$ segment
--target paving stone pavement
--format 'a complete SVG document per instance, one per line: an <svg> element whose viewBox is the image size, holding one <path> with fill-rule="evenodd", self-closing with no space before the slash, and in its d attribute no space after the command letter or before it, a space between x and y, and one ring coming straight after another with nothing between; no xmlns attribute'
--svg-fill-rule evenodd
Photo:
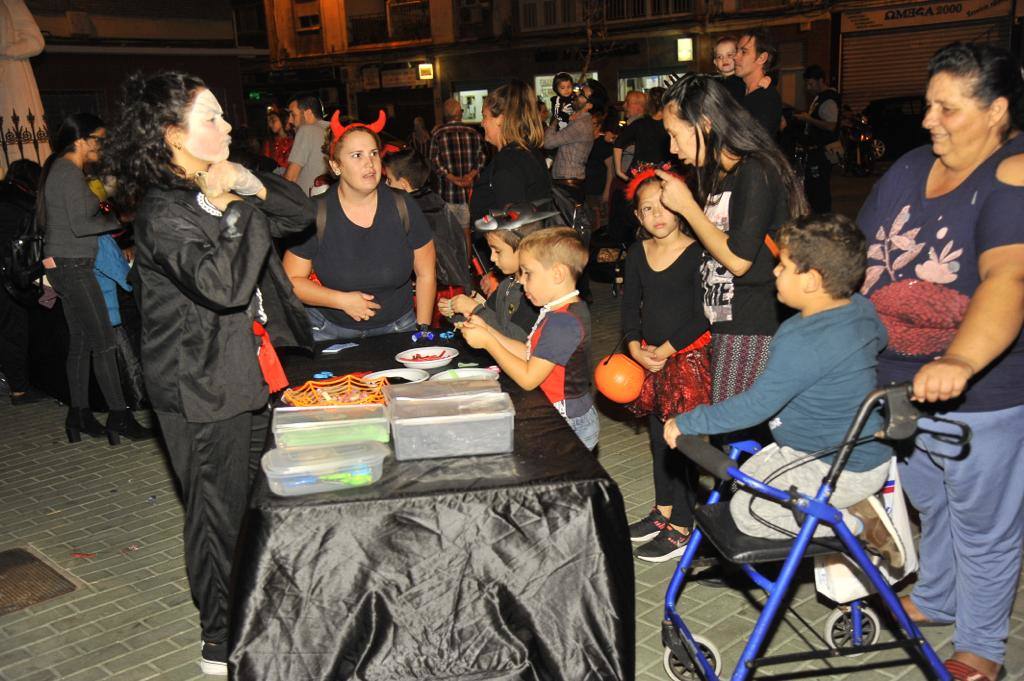
<svg viewBox="0 0 1024 681"><path fill-rule="evenodd" d="M164 456L156 443L146 442L110 447L103 440L84 438L80 444L68 445L63 438L63 409L53 402L11 408L4 399L0 407L0 549L25 546L70 577L80 588L75 592L0 618L0 681L203 680L198 668L198 618L187 589L181 542L182 510ZM726 671L730 673L756 618L763 596L706 587L696 582L686 587L679 606L694 631L709 638L723 653ZM621 487L631 520L646 512L653 498L647 434L609 410L601 418L600 459ZM654 565L636 561L637 681L663 680L660 623L664 590L675 566L671 563ZM777 629L770 645L773 652L794 652L812 645L830 611L806 581L796 592L791 605L804 622L790 615ZM811 665L781 667L779 671L802 672L802 678L914 680L927 678L915 668L902 665L858 672L862 666L896 658L899 653L881 653L829 664L839 672L832 676L811 670ZM611 351L619 338L618 302L607 285L594 284L594 360ZM1019 599L1012 620L1009 669L1024 670L1024 600ZM950 651L950 628L926 630L941 655ZM74 558L73 553L96 553L94 558Z"/></svg>

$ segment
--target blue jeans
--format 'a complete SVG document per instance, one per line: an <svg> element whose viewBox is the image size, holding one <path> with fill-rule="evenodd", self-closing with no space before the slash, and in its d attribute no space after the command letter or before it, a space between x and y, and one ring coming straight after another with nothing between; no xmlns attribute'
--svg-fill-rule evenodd
<svg viewBox="0 0 1024 681"><path fill-rule="evenodd" d="M920 575L912 595L913 602L926 617L936 622L955 622L954 647L1002 664L1004 659L1011 609L1020 575L1022 545L1024 541L1024 405L993 412L952 412L942 415L968 424L974 433L970 444L963 448L944 443L927 434L918 435L913 452L901 463L900 475L911 503L920 513L922 531L920 545ZM922 418L921 426L939 431L950 430L948 426Z"/></svg>
<svg viewBox="0 0 1024 681"><path fill-rule="evenodd" d="M376 327L353 329L341 326L327 319L317 307L306 307L307 314L311 325L314 341L324 341L346 339L359 339L396 333L406 332L415 329L417 325L415 313L412 309L395 321Z"/></svg>
<svg viewBox="0 0 1024 681"><path fill-rule="evenodd" d="M589 450L593 450L598 443L599 435L599 425L597 409L593 406L582 415L577 417L566 417L566 420L577 436Z"/></svg>

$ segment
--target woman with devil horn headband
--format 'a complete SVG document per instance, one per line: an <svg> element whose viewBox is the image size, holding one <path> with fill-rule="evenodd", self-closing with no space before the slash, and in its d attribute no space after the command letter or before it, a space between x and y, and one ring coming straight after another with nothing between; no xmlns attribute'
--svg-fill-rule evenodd
<svg viewBox="0 0 1024 681"><path fill-rule="evenodd" d="M318 198L317 231L285 254L283 263L298 298L306 305L315 341L349 338L358 338L410 331L418 325L430 325L436 292L435 250L429 225L416 203L382 183L380 132L387 120L382 110L374 123L342 125L336 112L331 121L329 137L324 150L333 173L339 178L337 183ZM413 274L416 281L416 301L413 307Z"/></svg>

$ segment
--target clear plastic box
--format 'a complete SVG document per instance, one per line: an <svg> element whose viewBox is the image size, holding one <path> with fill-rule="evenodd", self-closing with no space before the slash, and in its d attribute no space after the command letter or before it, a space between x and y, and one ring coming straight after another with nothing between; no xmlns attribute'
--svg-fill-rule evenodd
<svg viewBox="0 0 1024 681"><path fill-rule="evenodd" d="M394 399L389 406L396 459L402 460L505 453L513 451L513 440L515 411L508 393L492 392L423 399Z"/></svg>
<svg viewBox="0 0 1024 681"><path fill-rule="evenodd" d="M494 394L502 392L497 380L489 379L481 379L465 379L445 381L427 381L416 383L389 385L384 388L384 395L390 405L397 400L406 400L448 398L463 395Z"/></svg>
<svg viewBox="0 0 1024 681"><path fill-rule="evenodd" d="M272 430L278 447L307 447L373 441L385 443L389 441L389 430L384 404L313 407L281 407L274 410L272 420Z"/></svg>
<svg viewBox="0 0 1024 681"><path fill-rule="evenodd" d="M391 451L387 446L378 442L363 442L325 447L283 448L272 449L263 456L261 463L272 492L281 496L294 496L366 486L379 480L382 474L383 462Z"/></svg>

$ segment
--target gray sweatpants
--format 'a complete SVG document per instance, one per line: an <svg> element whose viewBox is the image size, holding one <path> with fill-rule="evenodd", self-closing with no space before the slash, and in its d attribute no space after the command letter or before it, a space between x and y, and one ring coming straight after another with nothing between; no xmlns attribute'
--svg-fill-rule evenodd
<svg viewBox="0 0 1024 681"><path fill-rule="evenodd" d="M742 471L779 489L788 489L794 485L799 492L811 496L816 494L831 464L818 460L810 460L807 454L785 446L781 447L774 443L767 446L740 467ZM775 539L792 537L780 532L758 519L755 515L774 525L795 534L800 530L791 509L741 488L735 494L730 503L730 513L739 530L747 535ZM861 472L845 470L841 473L830 501L833 506L840 509L848 507L879 491L886 481L889 465L887 461L876 468ZM832 536L831 529L820 525L814 536ZM786 471L770 480L784 466ZM801 461L807 461L801 465L789 466Z"/></svg>

